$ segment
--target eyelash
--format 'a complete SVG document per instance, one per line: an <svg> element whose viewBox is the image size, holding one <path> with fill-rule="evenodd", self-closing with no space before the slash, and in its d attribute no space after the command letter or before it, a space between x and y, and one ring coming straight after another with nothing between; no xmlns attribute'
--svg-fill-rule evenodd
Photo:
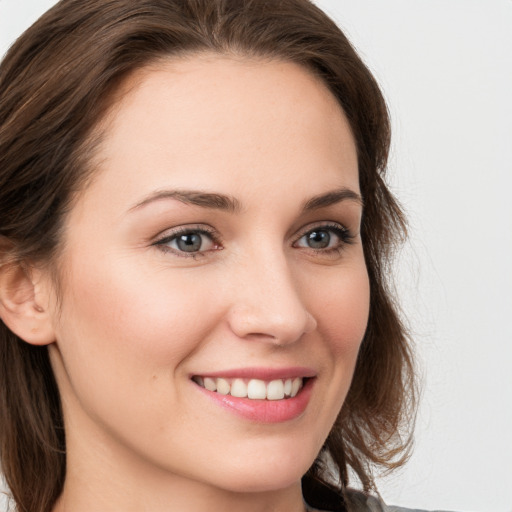
<svg viewBox="0 0 512 512"><path fill-rule="evenodd" d="M178 228L167 234L153 243L158 249L165 253L171 253L179 257L196 259L200 257L205 257L209 253L217 250L221 250L222 241L215 230L192 226ZM316 231L324 231L333 233L339 238L339 243L333 247L320 249L310 248L303 248L316 254L327 255L339 255L347 245L353 244L355 238L348 229L339 224L330 223L306 228L293 244L294 247L304 237ZM206 235L217 248L204 251L190 252L189 253L166 246L180 237L180 236L193 234Z"/></svg>
<svg viewBox="0 0 512 512"><path fill-rule="evenodd" d="M312 227L308 227L297 239L294 243L294 246L304 237L316 231L324 231L333 233L339 238L339 243L333 247L321 249L310 248L306 248L307 250L312 251L316 254L319 254L329 256L337 256L349 245L354 244L355 238L349 229L339 224L333 223L329 223L327 224L322 224Z"/></svg>
<svg viewBox="0 0 512 512"><path fill-rule="evenodd" d="M165 253L171 253L179 257L190 258L195 259L206 256L206 252L210 252L221 249L211 249L207 251L189 252L182 251L166 246L171 242L178 239L180 236L194 234L205 235L210 238L214 245L222 245L222 241L218 234L212 229L207 229L204 227L196 227L193 226L189 227L185 227L177 228L152 244Z"/></svg>

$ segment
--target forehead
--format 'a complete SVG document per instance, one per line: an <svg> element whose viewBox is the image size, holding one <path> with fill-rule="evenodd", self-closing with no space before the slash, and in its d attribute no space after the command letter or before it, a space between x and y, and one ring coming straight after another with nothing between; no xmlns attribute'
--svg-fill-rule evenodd
<svg viewBox="0 0 512 512"><path fill-rule="evenodd" d="M332 181L318 187L349 185L358 191L357 160L355 146L348 122L336 99L321 80L306 69L296 64L283 61L201 55L187 58L163 60L137 72L125 82L119 92L115 105L103 126L104 134L99 154L101 180L108 180L111 188L119 187L121 180L125 189L130 187L139 192L141 186L149 190L171 185L175 188L217 188L219 179L234 195L244 184L253 189L257 183L264 183L267 189L282 187L284 181L299 182L300 173L309 173L311 179Z"/></svg>

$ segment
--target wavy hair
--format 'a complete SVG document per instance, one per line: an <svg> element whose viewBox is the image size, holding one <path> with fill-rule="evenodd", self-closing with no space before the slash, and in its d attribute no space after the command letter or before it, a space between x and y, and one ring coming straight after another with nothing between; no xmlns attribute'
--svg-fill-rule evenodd
<svg viewBox="0 0 512 512"><path fill-rule="evenodd" d="M51 262L58 257L64 219L74 194L86 185L87 178L95 171L91 163L95 145L94 129L102 120L122 82L132 73L162 58L199 54L203 52L285 60L307 68L323 80L346 113L356 143L361 191L365 205L362 223L363 246L370 282L370 316L349 393L323 448L307 474L308 481L326 483L342 491L348 486L350 467L367 491L374 488L373 467L392 469L408 458L415 407L415 376L410 344L392 295L389 280L393 251L405 236L405 221L400 208L384 182L390 141L390 124L386 104L375 80L338 26L309 0L61 0L24 33L9 50L0 66L0 263ZM0 453L2 469L19 512L50 512L61 492L66 473L65 434L59 395L46 348L28 345L0 322Z"/></svg>

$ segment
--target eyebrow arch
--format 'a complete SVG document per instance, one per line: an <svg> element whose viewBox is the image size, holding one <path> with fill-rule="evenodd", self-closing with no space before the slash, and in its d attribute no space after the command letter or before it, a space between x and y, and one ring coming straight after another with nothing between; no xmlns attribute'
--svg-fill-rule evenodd
<svg viewBox="0 0 512 512"><path fill-rule="evenodd" d="M313 197L306 202L303 207L303 212L307 212L327 207L346 200L357 202L362 208L364 205L364 201L360 194L348 188L342 187L342 188L318 195Z"/></svg>
<svg viewBox="0 0 512 512"><path fill-rule="evenodd" d="M172 199L177 200L183 203L198 206L205 208L215 209L225 211L232 213L238 213L243 209L240 203L236 198L222 194L189 190L161 190L153 193L143 200L130 208L130 212L141 208L153 202L168 199Z"/></svg>
<svg viewBox="0 0 512 512"><path fill-rule="evenodd" d="M130 212L137 210L153 202L158 201L172 199L177 200L183 203L198 206L205 208L215 209L232 213L240 213L243 209L241 204L238 199L224 194L190 190L160 190L153 193L129 209ZM305 202L302 208L303 213L327 207L346 200L354 201L362 206L364 203L362 197L357 193L350 189L344 187L339 189L315 196Z"/></svg>

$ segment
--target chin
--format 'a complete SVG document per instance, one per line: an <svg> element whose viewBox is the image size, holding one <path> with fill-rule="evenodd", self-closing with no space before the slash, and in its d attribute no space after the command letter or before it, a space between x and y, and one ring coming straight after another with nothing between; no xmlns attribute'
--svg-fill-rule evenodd
<svg viewBox="0 0 512 512"><path fill-rule="evenodd" d="M233 479L219 486L230 492L237 493L261 493L278 491L297 485L303 476L302 472L297 472L285 474L281 474L274 468L268 466L263 474L249 472L247 475L238 475Z"/></svg>
<svg viewBox="0 0 512 512"><path fill-rule="evenodd" d="M275 456L266 456L260 454L257 458L253 459L251 464L247 464L247 460L231 465L230 470L217 474L218 486L233 492L255 493L270 492L284 489L298 484L303 476L308 470L314 461L314 457L304 457L303 454L289 453L285 455Z"/></svg>

